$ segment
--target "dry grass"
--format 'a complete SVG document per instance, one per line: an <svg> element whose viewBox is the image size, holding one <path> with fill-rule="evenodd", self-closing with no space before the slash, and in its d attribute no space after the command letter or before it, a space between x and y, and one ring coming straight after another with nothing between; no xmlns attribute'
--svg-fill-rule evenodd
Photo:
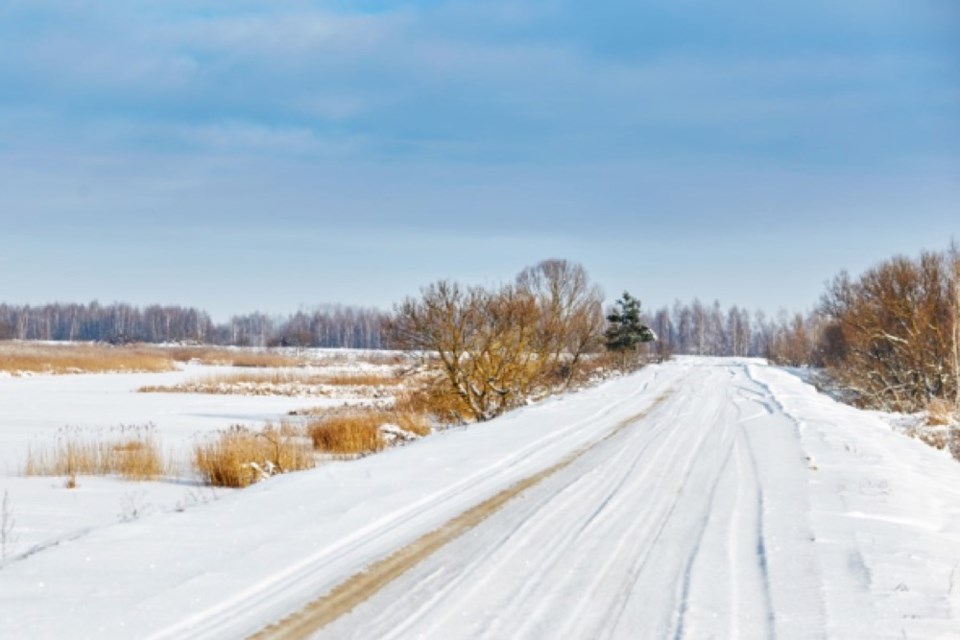
<svg viewBox="0 0 960 640"><path fill-rule="evenodd" d="M934 398L927 403L926 408L926 412L927 416L926 421L928 425L947 425L952 423L955 419L954 406L951 402L940 398Z"/></svg>
<svg viewBox="0 0 960 640"><path fill-rule="evenodd" d="M318 376L319 384L323 384L333 386L363 386L370 387L393 386L402 384L403 380L398 375L375 373L352 373L348 374L340 374L324 375Z"/></svg>
<svg viewBox="0 0 960 640"><path fill-rule="evenodd" d="M315 449L322 452L340 456L354 456L378 452L387 446L387 442L379 428L381 423L369 413L357 413L330 416L311 423L307 430Z"/></svg>
<svg viewBox="0 0 960 640"><path fill-rule="evenodd" d="M363 410L354 409L328 415L309 424L307 430L315 448L319 451L337 456L354 456L374 453L383 449L389 445L389 439L382 429L385 425L394 425L405 432L421 437L429 434L431 430L428 422L423 415L402 411L388 411L373 409Z"/></svg>
<svg viewBox="0 0 960 640"><path fill-rule="evenodd" d="M356 390L365 389L375 391L381 387L401 384L402 380L397 376L385 374L329 374L297 370L281 369L272 371L251 371L210 375L169 386L157 386L153 385L141 387L138 391L144 393L190 393L246 395L315 396L331 395L330 387L349 387Z"/></svg>
<svg viewBox="0 0 960 640"><path fill-rule="evenodd" d="M340 364L363 363L378 366L396 366L410 363L413 358L408 352L396 351L333 349L328 349L317 352L319 362L326 364Z"/></svg>
<svg viewBox="0 0 960 640"><path fill-rule="evenodd" d="M0 343L0 371L18 375L34 373L60 374L122 372L159 372L170 371L176 368L173 358L161 350L137 346L115 346L99 344L82 344L53 345L30 343Z"/></svg>
<svg viewBox="0 0 960 640"><path fill-rule="evenodd" d="M272 475L315 467L315 459L309 444L298 429L286 424L277 427L269 425L261 431L254 431L242 426L235 426L219 434L215 440L198 443L194 448L194 466L210 486L242 488Z"/></svg>
<svg viewBox="0 0 960 640"><path fill-rule="evenodd" d="M76 475L119 475L128 480L153 480L165 474L165 467L160 445L152 425L121 427L116 435L104 438L102 434L87 434L74 430L62 430L53 446L29 449L23 471L26 476L67 476L72 479L75 486Z"/></svg>
<svg viewBox="0 0 960 640"><path fill-rule="evenodd" d="M271 351L240 350L209 347L174 347L166 350L175 361L187 363L197 363L207 365L258 368L268 368L299 367L307 364L306 360Z"/></svg>
<svg viewBox="0 0 960 640"><path fill-rule="evenodd" d="M443 423L449 424L464 423L471 414L469 408L463 399L451 390L443 380L432 380L418 388L406 390L398 395L394 406L398 412L429 416Z"/></svg>

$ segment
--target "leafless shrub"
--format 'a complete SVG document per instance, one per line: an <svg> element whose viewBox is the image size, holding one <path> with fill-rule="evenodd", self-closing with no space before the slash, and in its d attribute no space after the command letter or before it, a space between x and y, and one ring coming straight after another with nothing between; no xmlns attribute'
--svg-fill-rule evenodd
<svg viewBox="0 0 960 640"><path fill-rule="evenodd" d="M546 261L521 273L516 284L490 290L479 287L464 288L453 282L441 281L423 288L419 299L409 298L395 308L395 314L386 326L386 334L396 347L428 354L436 358L438 376L429 380L431 389L419 399L435 407L442 406L460 419L488 420L515 406L531 395L551 388L568 386L574 378L584 354L597 347L602 327L598 289L589 285L583 268L563 261Z"/></svg>
<svg viewBox="0 0 960 640"><path fill-rule="evenodd" d="M958 370L956 339L960 302L956 299L959 287L954 281L960 271L944 254L924 253L916 260L900 257L884 262L869 270L856 281L843 272L834 280L824 298L822 308L833 325L824 331L823 358L835 378L855 392L861 404L886 410L917 411L936 399L956 399Z"/></svg>

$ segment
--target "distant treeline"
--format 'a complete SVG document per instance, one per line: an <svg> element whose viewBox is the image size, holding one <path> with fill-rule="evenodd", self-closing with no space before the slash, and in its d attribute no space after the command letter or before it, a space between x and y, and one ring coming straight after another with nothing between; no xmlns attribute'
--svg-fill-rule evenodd
<svg viewBox="0 0 960 640"><path fill-rule="evenodd" d="M733 356L761 356L781 365L822 367L847 392L850 399L861 406L898 411L919 411L939 402L949 406L960 416L960 249L955 245L948 251L922 253L917 259L899 256L881 262L856 277L842 271L828 286L818 307L807 315L780 313L774 320L733 307L723 312L718 302L707 307L699 302L660 309L647 319L660 338L652 347L665 357L672 353Z"/></svg>
<svg viewBox="0 0 960 640"><path fill-rule="evenodd" d="M789 352L795 337L797 323L805 326L806 320L802 315L792 315L782 312L772 319L761 311L751 312L735 305L725 309L716 301L708 305L696 299L689 303L676 302L672 307L663 307L652 313L643 314L645 321L657 334L658 340L649 347L664 357L675 354L718 356L763 357L784 363L799 364L806 363L807 350L802 347L802 362L792 362Z"/></svg>
<svg viewBox="0 0 960 640"><path fill-rule="evenodd" d="M193 342L209 344L246 346L299 346L374 349L382 348L380 328L385 314L375 309L333 305L327 305L308 312L302 311L287 317L273 317L260 313L235 316L225 323L215 324L206 312L188 307L152 305L143 308L121 303L106 305L93 302L89 304L49 304L40 306L0 304L0 339L63 341L97 341L117 343L138 342L156 343L169 342Z"/></svg>
<svg viewBox="0 0 960 640"><path fill-rule="evenodd" d="M235 316L225 323L215 324L206 312L190 307L153 305L142 307L121 303L106 305L93 302L89 304L54 303L40 306L0 304L0 339L61 341L140 342L152 343L181 342L246 346L298 346L375 349L386 348L381 333L382 323L392 315L376 309L327 304L309 312L302 311L286 317L269 316L260 312ZM808 363L810 332L797 331L811 320L783 314L770 320L761 312L752 313L735 306L723 310L718 302L707 305L695 300L685 304L678 302L671 308L664 307L652 315L645 314L646 323L658 333L659 341L649 347L664 355L677 354L767 357L779 362L794 364Z"/></svg>

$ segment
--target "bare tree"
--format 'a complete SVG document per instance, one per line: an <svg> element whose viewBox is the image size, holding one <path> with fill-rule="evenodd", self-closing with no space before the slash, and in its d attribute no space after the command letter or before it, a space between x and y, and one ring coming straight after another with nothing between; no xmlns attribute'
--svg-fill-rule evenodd
<svg viewBox="0 0 960 640"><path fill-rule="evenodd" d="M394 347L434 354L442 374L442 386L469 419L486 420L501 414L534 392L566 387L574 377L585 354L596 348L603 325L599 288L592 285L582 267L563 260L547 260L522 271L514 284L490 290L479 287L463 287L451 281L441 281L422 288L420 298L408 298L396 306L393 317L385 322L385 331Z"/></svg>
<svg viewBox="0 0 960 640"><path fill-rule="evenodd" d="M956 398L955 308L951 291L952 272L945 255L927 252L915 260L899 257L886 261L867 271L856 282L843 272L833 281L822 303L823 311L834 324L823 332L825 362L840 381L856 393L863 404L894 410L915 410L923 408L932 398Z"/></svg>
<svg viewBox="0 0 960 640"><path fill-rule="evenodd" d="M585 354L597 349L604 324L602 309L603 294L601 289L591 283L586 271L581 265L560 259L548 259L525 269L517 276L516 285L519 291L533 298L536 304L538 313L538 356L543 362L548 374L558 378L564 387L568 387L573 380L581 359Z"/></svg>
<svg viewBox="0 0 960 640"><path fill-rule="evenodd" d="M538 360L537 334L539 330L536 301L518 287L505 287L493 293L479 287L463 288L451 281L441 281L422 288L420 299L408 298L396 307L394 316L387 324L387 330L395 347L423 351L437 356L448 390L457 397L471 418L485 421L502 413L528 392L542 370L542 362Z"/></svg>

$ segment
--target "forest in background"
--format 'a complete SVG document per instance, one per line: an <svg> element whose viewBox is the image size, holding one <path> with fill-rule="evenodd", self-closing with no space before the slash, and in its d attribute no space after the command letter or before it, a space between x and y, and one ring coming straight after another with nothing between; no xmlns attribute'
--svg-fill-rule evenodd
<svg viewBox="0 0 960 640"><path fill-rule="evenodd" d="M89 304L56 303L39 306L0 304L0 339L56 341L92 341L119 344L136 342L153 343L173 342L262 347L280 346L373 349L383 348L380 328L387 314L377 309L325 304L311 311L301 311L286 317L276 317L257 312L233 317L225 323L215 324L205 311L194 308L166 305L139 307L121 303L106 305L93 302Z"/></svg>
<svg viewBox="0 0 960 640"><path fill-rule="evenodd" d="M782 311L774 317L735 306L725 308L717 301L706 305L698 299L642 313L642 318L659 339L639 348L653 358L664 359L674 354L761 357L779 365L822 367L846 392L850 401L861 406L900 411L922 410L939 400L960 410L960 253L955 246L948 251L925 252L916 259L900 256L879 263L856 278L843 271L828 284L819 304L807 314ZM215 324L206 312L194 308L154 305L141 308L127 304L50 304L39 306L0 304L0 339L160 343L171 342L263 347L282 346L374 349L430 347L430 341L398 340L397 322L414 310L413 306L438 297L437 284L422 289L422 300L408 299L388 313L377 309L329 305L279 318L260 313L235 316L225 323ZM562 283L580 296L575 356L603 351L602 295L581 266L561 260L547 260L523 271L514 284L495 292L474 288L439 290L454 295L443 304L487 310L464 315L475 328L489 321L485 339L488 345L512 331L522 314L560 298L549 287ZM570 351L569 336L545 337L541 326L537 346L559 363L561 350ZM528 346L534 343L525 336L517 343ZM552 319L547 331L563 326ZM506 310L514 314L499 318L496 314Z"/></svg>

